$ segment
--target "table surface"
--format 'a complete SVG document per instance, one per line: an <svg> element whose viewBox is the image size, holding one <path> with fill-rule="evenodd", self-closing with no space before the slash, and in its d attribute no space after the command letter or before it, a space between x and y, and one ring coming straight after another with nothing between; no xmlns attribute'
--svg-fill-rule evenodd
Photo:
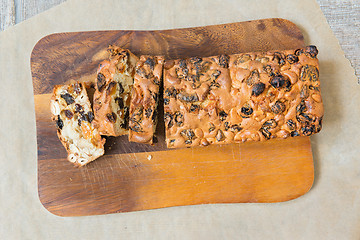
<svg viewBox="0 0 360 240"><path fill-rule="evenodd" d="M317 0L322 10L326 17L328 22L339 42L347 58L355 69L358 80L360 85L360 0ZM0 32L33 16L61 3L67 0L0 0Z"/></svg>

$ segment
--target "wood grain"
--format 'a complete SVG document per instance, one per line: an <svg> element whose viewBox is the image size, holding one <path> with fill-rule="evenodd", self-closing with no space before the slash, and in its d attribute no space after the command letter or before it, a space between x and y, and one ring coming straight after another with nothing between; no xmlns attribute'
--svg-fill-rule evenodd
<svg viewBox="0 0 360 240"><path fill-rule="evenodd" d="M167 58L174 58L196 56L209 56L224 53L230 54L243 52L298 48L304 46L303 37L299 29L291 22L280 19L268 19L255 21L194 28L157 31L109 31L53 34L40 40L33 50L31 58L31 67L33 78L38 147L38 181L40 201L52 213L63 216L74 216L133 211L183 205L210 203L263 202L277 202L293 199L306 193L312 186L314 173L310 141L308 137L301 137L284 140L273 140L264 142L211 146L202 148L167 150L163 142L164 134L162 125L156 130L159 142L153 146L130 143L125 138L109 138L106 147L106 155L80 169L74 167L66 159L66 152L57 138L54 124L50 121L49 100L52 87L56 84L61 84L79 79L84 80L92 79L98 63L106 57L106 48L110 43L128 48L136 54L150 54L163 55Z"/></svg>
<svg viewBox="0 0 360 240"><path fill-rule="evenodd" d="M308 138L300 137L284 141L280 140L274 140L264 143L253 143L211 146L206 148L176 150L147 153L107 155L83 168L78 169L72 166L64 159L51 159L39 160L39 195L42 203L52 213L62 216L75 216L134 211L175 206L214 203L267 202L277 202L290 200L299 197L309 190L313 182L313 164L310 144ZM152 158L148 159L149 154Z"/></svg>
<svg viewBox="0 0 360 240"><path fill-rule="evenodd" d="M14 15L15 9L15 4L14 0L1 0L0 3L0 31L9 27L15 24L15 13Z"/></svg>

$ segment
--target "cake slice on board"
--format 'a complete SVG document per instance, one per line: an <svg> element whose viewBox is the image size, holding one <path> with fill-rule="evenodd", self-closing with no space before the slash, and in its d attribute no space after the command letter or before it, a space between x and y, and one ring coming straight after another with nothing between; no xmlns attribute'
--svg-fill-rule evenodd
<svg viewBox="0 0 360 240"><path fill-rule="evenodd" d="M128 134L128 123L131 91L134 79L135 68L138 58L128 50L113 46L108 47L109 59L102 62L98 68L95 87L93 106L95 118L95 124L101 135L112 136L118 136Z"/></svg>
<svg viewBox="0 0 360 240"><path fill-rule="evenodd" d="M129 141L151 144L152 145L158 119L158 112L159 92L162 81L162 77L164 57L160 56L141 56L136 68L136 72L131 97L129 120Z"/></svg>
<svg viewBox="0 0 360 240"><path fill-rule="evenodd" d="M105 139L101 138L100 133L93 124L94 116L84 83L74 83L74 84L54 86L53 95L50 104L52 114L57 126L57 134L61 142L68 152L67 160L78 166L83 166L96 159L104 154L104 147Z"/></svg>

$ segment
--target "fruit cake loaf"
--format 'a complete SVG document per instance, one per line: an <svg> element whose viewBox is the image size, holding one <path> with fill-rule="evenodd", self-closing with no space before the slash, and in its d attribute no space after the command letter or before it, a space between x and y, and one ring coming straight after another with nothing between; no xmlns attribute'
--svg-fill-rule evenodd
<svg viewBox="0 0 360 240"><path fill-rule="evenodd" d="M53 95L50 103L51 111L53 115L53 119L56 123L57 127L57 135L68 153L68 160L78 166L83 166L101 156L104 154L104 147L105 139L102 139L98 131L93 124L94 115L90 103L84 83L75 83L70 85L54 86Z"/></svg>
<svg viewBox="0 0 360 240"><path fill-rule="evenodd" d="M108 51L110 55L109 59L102 62L99 67L97 73L95 88L93 110L94 108L95 122L101 135L116 136L124 135L128 133L128 118L130 102L130 97L136 65L138 58L128 50L113 46L109 46Z"/></svg>
<svg viewBox="0 0 360 240"><path fill-rule="evenodd" d="M157 110L159 98L159 89L162 82L162 77L164 58L161 56L141 56L140 60L137 64L133 87L131 96L129 120L129 141L142 143L153 144L153 139L157 123Z"/></svg>
<svg viewBox="0 0 360 240"><path fill-rule="evenodd" d="M319 71L318 61L316 57L318 52L315 46L309 46L302 49L261 53L250 53L200 58L196 57L192 58L165 62L164 79L164 115L166 131L166 144L170 148L238 142L267 140L273 138L284 138L298 136L307 136L319 132L321 128L323 113L323 106L320 92Z"/></svg>

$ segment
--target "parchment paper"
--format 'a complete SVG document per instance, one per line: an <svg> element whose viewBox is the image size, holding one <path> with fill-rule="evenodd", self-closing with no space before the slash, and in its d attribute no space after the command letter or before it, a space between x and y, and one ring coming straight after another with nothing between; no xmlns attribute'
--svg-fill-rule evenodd
<svg viewBox="0 0 360 240"><path fill-rule="evenodd" d="M360 239L360 200L359 117L360 89L353 71L329 27L315 0L296 1L292 0L238 0L201 1L158 0L152 1L127 1L105 0L94 1L79 0L67 2L16 26L0 34L0 111L0 154L1 158L0 177L0 239ZM54 216L41 205L37 193L37 153L34 106L30 68L30 55L33 47L39 39L48 34L67 31L138 29L162 29L199 26L265 18L278 17L288 19L299 25L304 32L307 44L316 44L319 48L320 72L325 111L324 126L322 131L311 138L312 142L316 173L314 186L310 192L300 198L288 202L271 204L224 204L178 207L129 213L85 217L65 218Z"/></svg>

